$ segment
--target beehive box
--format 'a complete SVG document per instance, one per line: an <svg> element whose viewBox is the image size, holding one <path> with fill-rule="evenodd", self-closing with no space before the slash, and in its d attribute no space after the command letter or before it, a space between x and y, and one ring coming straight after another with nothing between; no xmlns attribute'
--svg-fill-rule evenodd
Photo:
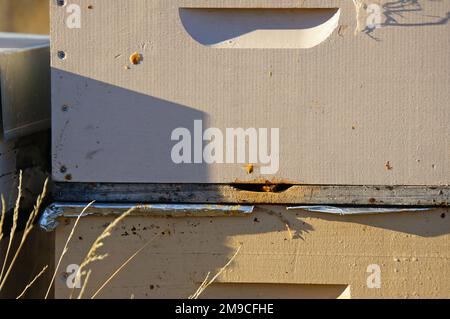
<svg viewBox="0 0 450 319"><path fill-rule="evenodd" d="M3 225L3 233L5 237L0 243L0 258L2 263L7 251L14 252L20 244L24 226L29 214L33 209L37 196L41 194L44 181L49 175L50 165L49 161L50 145L50 84L49 37L45 36L0 32L0 194L4 196L6 206L1 208L6 213ZM44 265L52 266L47 258L53 255L52 235L35 230L30 233L29 241L25 242L21 254L19 254L14 268L0 293L0 298L16 298L34 278ZM13 223L13 212L18 194L19 174L20 169L23 173L20 204L15 237L12 241L10 251L8 236ZM41 287L31 287L27 296L42 297ZM45 273L42 280L50 281Z"/></svg>
<svg viewBox="0 0 450 319"><path fill-rule="evenodd" d="M201 294L201 298L450 298L449 266L450 224L448 208L438 208L426 211L392 212L371 215L361 214L345 215L327 214L299 209L287 210L285 206L257 206L251 211L240 208L244 216L201 216L199 209L184 209L192 216L179 216L175 207L166 207L165 212L170 218L161 213L162 209L155 207L136 211L118 224L97 254L108 254L107 259L89 264L84 270L92 270L89 280L75 281L75 274L94 241L126 207L106 207L98 203L88 210L89 216L82 217L75 228L75 219L83 207L67 205L53 210L54 214L43 223L46 227L55 227L54 221L60 223L53 234L55 239L54 259L57 264L70 233L75 229L67 253L60 263L55 282L55 298L76 297L86 283L84 298L186 298L194 294L210 272L209 279L221 272L214 282ZM211 215L214 208L208 207Z"/></svg>
<svg viewBox="0 0 450 319"><path fill-rule="evenodd" d="M28 208L33 207L34 195L39 193L49 168L48 157L49 145L50 111L50 79L49 56L49 36L39 36L26 34L6 33L0 32L0 192L5 198L7 211L12 211L17 195L18 170L24 170L24 197L27 204L22 203Z"/></svg>
<svg viewBox="0 0 450 319"><path fill-rule="evenodd" d="M77 184L80 191L90 187L90 199L117 200L136 199L112 194L140 194L139 200L153 201L166 195L150 197L147 185L156 183L330 185L337 188L333 196L322 196L332 202L368 204L426 204L445 203L449 196L450 169L449 44L448 14L450 5L447 1L423 1L394 5L389 1L377 1L371 5L355 6L353 1L290 0L214 1L164 0L159 1L91 0L75 0L71 2L51 1L51 44L53 128L53 179L58 182L56 196L67 200L75 192L69 184ZM264 198L263 202L279 201L284 202L321 202L315 197L324 189L297 188L290 197ZM224 191L213 200L240 201ZM404 187L382 189L384 196L371 186ZM361 185L370 186L364 191L346 188Z"/></svg>

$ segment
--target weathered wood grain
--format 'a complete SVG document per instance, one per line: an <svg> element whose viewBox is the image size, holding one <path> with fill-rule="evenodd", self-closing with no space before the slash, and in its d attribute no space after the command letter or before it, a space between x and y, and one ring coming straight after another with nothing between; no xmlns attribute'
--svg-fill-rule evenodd
<svg viewBox="0 0 450 319"><path fill-rule="evenodd" d="M247 184L235 185L213 184L117 184L95 183L55 183L53 193L54 199L60 201L77 201L122 202L169 203L224 203L247 204L318 204L341 205L369 205L430 206L448 206L450 195L450 186L347 186L303 185L251 185Z"/></svg>

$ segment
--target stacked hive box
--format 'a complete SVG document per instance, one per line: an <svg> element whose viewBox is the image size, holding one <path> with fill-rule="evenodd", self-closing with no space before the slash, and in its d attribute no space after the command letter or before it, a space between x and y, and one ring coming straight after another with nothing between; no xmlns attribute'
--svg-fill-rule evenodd
<svg viewBox="0 0 450 319"><path fill-rule="evenodd" d="M33 208L37 195L41 193L43 183L49 173L50 131L50 80L49 57L49 36L39 36L0 32L0 193L5 197L5 210L6 214L3 232L6 237L13 222L13 212L16 202L19 171L23 170L22 188L17 232L21 231L30 212ZM30 241L26 243L22 253L17 260L18 267L12 273L9 280L0 293L0 297L15 298L33 278L34 274L42 269L49 247L46 246L45 234L33 233ZM0 258L2 262L8 247L8 241L4 239L0 244ZM14 240L13 247L18 247L20 233Z"/></svg>
<svg viewBox="0 0 450 319"><path fill-rule="evenodd" d="M265 1L134 1L80 1L52 1L52 73L53 177L56 182L55 197L62 201L83 201L164 203L265 204L307 204L448 206L450 173L450 132L449 83L448 2L392 5L387 0L355 8L353 1ZM111 241L118 261L151 237L142 231L171 230L141 256L132 275L123 276L103 296L118 296L137 280L136 295L153 297L186 295L207 272L225 264L232 247L244 242L238 256L211 293L237 295L240 285L247 285L248 291L291 291L289 296L318 295L348 295L348 285L354 296L444 296L449 286L437 279L448 272L449 221L446 208L417 212L332 218L303 210L287 211L285 206L255 207L251 218L223 217L167 219L151 217L152 209L144 210L145 216L127 218ZM68 259L75 264L95 237L94 231L111 218L103 217L83 220L77 248ZM381 266L385 284L379 289L368 289L366 269L373 264ZM68 228L64 226L56 229L56 252L61 251ZM422 274L428 266L432 271L426 285L422 279L407 281L406 274ZM56 283L56 296L63 297L69 292L64 279ZM436 255L425 249L412 250L410 245L435 247ZM195 269L181 270L180 265L196 265ZM191 214L206 207L191 207ZM190 253L182 254L176 242ZM153 262L156 270L144 271ZM61 217L61 210L49 213ZM99 269L110 270L106 264Z"/></svg>

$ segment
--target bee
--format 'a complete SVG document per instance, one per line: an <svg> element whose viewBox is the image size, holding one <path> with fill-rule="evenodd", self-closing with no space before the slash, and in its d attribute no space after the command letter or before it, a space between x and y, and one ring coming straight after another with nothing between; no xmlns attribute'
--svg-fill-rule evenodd
<svg viewBox="0 0 450 319"><path fill-rule="evenodd" d="M133 53L130 57L130 62L135 65L139 64L142 60L142 57L140 53L137 52Z"/></svg>

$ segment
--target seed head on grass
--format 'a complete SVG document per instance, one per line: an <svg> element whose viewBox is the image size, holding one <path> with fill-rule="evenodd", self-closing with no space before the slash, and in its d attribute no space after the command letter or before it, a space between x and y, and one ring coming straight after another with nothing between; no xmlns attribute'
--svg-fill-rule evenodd
<svg viewBox="0 0 450 319"><path fill-rule="evenodd" d="M22 184L22 171L20 171L19 176L19 192L18 196L14 210L13 217L13 225L11 231L10 239L7 250L7 253L3 264L2 271L0 278L0 291L2 290L11 271L22 248L33 228L36 218L40 212L40 208L47 192L48 178L44 183L43 189L41 194L37 197L36 203L33 210L30 214L25 226L20 243L8 267L5 269L7 261L9 252L14 235L17 225L18 214L20 205L20 201ZM7 268L6 272L3 271Z"/></svg>
<svg viewBox="0 0 450 319"><path fill-rule="evenodd" d="M86 275L84 285L86 285L89 278L85 270L88 265L96 261L104 260L108 255L107 253L103 254L97 254L97 250L104 246L103 241L110 236L112 231L119 222L120 222L130 214L137 208L133 207L114 220L113 222L109 224L96 240L95 240L79 268L76 275L77 280L81 280L82 276ZM71 299L73 296L75 286L72 290L70 297Z"/></svg>
<svg viewBox="0 0 450 319"><path fill-rule="evenodd" d="M46 293L45 298L46 300L48 297L50 292L58 271L62 260L68 250L68 245L72 238L74 234L76 228L80 219L84 214L85 212L95 201L93 201L86 205L78 216L70 233L68 237L64 247L54 271L53 275Z"/></svg>
<svg viewBox="0 0 450 319"><path fill-rule="evenodd" d="M5 269L8 259L10 251L13 241L17 226L18 214L19 213L20 201L22 194L22 171L19 172L18 187L18 192L16 201L13 213L13 224L11 228L10 233L9 241L6 252L3 262L2 268L0 274L0 291L1 289L1 284L5 270ZM3 207L7 206L3 203L2 203Z"/></svg>
<svg viewBox="0 0 450 319"><path fill-rule="evenodd" d="M115 271L111 274L108 278L92 296L91 299L95 299L98 295L109 283L113 278L117 276L117 274L125 268L138 254L142 251L155 239L161 235L157 234L150 240L146 243L138 250L132 255Z"/></svg>

